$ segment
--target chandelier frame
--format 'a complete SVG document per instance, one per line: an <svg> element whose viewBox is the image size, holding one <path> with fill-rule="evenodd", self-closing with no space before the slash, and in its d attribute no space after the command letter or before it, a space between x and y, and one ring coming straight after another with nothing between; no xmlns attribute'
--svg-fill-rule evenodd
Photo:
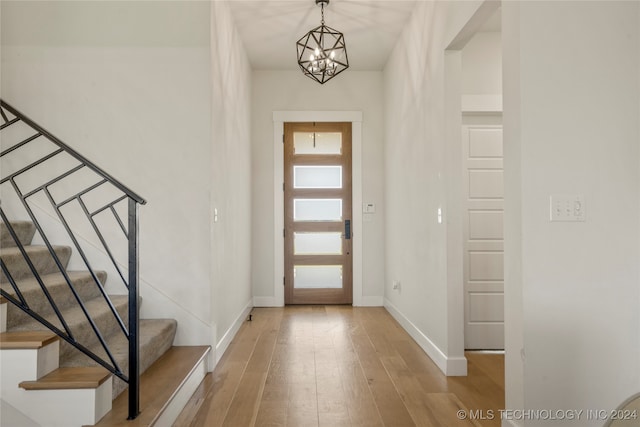
<svg viewBox="0 0 640 427"><path fill-rule="evenodd" d="M345 41L344 34L326 25L324 19L324 6L329 3L329 0L315 0L315 4L320 4L321 8L321 25L312 29L308 32L296 42L298 65L305 75L322 84L346 70L349 66L347 51Z"/></svg>

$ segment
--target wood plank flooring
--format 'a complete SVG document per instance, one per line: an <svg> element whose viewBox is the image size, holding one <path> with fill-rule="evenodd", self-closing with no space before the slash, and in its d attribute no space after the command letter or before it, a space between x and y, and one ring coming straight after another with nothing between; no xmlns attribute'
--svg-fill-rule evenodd
<svg viewBox="0 0 640 427"><path fill-rule="evenodd" d="M253 310L253 321L244 324L213 373L207 375L175 423L174 427L262 426L321 427L357 426L500 427L499 410L504 408L504 356L499 354L468 353L469 373L468 377L446 377L384 308L357 308L345 306L291 306L284 308L257 308ZM464 410L468 419L458 419L458 410ZM495 414L494 419L490 419L490 409Z"/></svg>

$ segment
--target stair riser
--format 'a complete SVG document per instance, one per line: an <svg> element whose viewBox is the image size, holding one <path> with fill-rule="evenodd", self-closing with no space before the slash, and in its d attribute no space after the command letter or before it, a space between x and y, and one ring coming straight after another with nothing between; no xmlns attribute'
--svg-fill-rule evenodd
<svg viewBox="0 0 640 427"><path fill-rule="evenodd" d="M105 414L111 410L112 398L112 388L111 381L107 381L96 389L45 390L34 390L24 391L16 396L11 396L10 404L34 420L41 426L52 427L63 427L93 425L101 419Z"/></svg>
<svg viewBox="0 0 640 427"><path fill-rule="evenodd" d="M48 291L59 310L63 310L76 304L76 300L68 285L61 276L54 281L52 280L44 281ZM20 289L30 308L41 315L47 317L54 315L54 311L49 303L40 287L31 286L29 289ZM72 281L75 290L83 301L87 301L92 298L95 298L101 295L99 288L90 275L85 275ZM31 317L12 304L8 305L8 319L7 328L11 329L22 323L31 321ZM98 271L97 275L101 283L105 283L106 277L106 273ZM6 284L3 288L10 289Z"/></svg>
<svg viewBox="0 0 640 427"><path fill-rule="evenodd" d="M60 272L54 259L45 247L28 247L28 254L32 263L39 274L43 275ZM14 252L9 254L5 253L1 256L7 268L15 281L33 278L33 274L23 256L18 252ZM71 248L62 246L53 247L63 267L66 267L71 255ZM2 274L0 278L0 282L8 282L7 278Z"/></svg>
<svg viewBox="0 0 640 427"><path fill-rule="evenodd" d="M19 240L24 245L29 245L31 242L36 230L32 223L24 221L19 221L13 222L12 220L11 225ZM5 223L0 223L0 247L12 247L16 246L16 243L9 232Z"/></svg>
<svg viewBox="0 0 640 427"><path fill-rule="evenodd" d="M52 343L38 349L20 349L0 350L0 380L2 384L2 390L5 390L5 386L13 386L13 388L22 381L29 380L36 380L49 373L58 367L60 345L58 339Z"/></svg>
<svg viewBox="0 0 640 427"><path fill-rule="evenodd" d="M83 376L79 381L69 373L59 374L52 380L46 381L58 370L60 340L38 337L31 334L3 336L0 352L0 381L3 401L9 404L20 413L27 415L39 425L50 427L62 427L88 425L93 425L111 409L112 395L112 376L101 369L97 378L92 372L89 376L85 370L77 374ZM13 348L13 346L24 346L24 348ZM47 332L47 338L53 335ZM88 382L92 386L85 386ZM55 383L56 387L50 388ZM72 379L72 385L68 383Z"/></svg>
<svg viewBox="0 0 640 427"><path fill-rule="evenodd" d="M4 332L6 331L7 319L8 306L8 302L5 301L0 303L0 333Z"/></svg>

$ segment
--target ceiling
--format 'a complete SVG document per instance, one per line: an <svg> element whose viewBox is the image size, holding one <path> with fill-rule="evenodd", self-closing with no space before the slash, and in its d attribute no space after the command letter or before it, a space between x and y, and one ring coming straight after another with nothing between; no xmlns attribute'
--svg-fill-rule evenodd
<svg viewBox="0 0 640 427"><path fill-rule="evenodd" d="M284 70L297 68L295 42L311 29L320 25L321 10L314 0L262 0L258 1L236 0L228 0L230 8L253 69ZM382 70L403 28L409 20L416 1L392 0L332 0L325 10L325 25L344 33L351 70Z"/></svg>
<svg viewBox="0 0 640 427"><path fill-rule="evenodd" d="M253 68L261 70L292 70L297 69L295 42L311 29L320 25L321 11L315 0L227 0L228 4ZM397 0L331 0L325 11L325 25L344 33L351 70L382 70L403 29L407 25L417 1ZM485 23L480 31L501 31L501 14L499 8Z"/></svg>

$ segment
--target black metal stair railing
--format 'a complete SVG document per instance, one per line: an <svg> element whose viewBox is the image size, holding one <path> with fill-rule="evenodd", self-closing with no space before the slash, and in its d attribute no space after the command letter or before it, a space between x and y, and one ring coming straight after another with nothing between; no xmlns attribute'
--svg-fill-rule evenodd
<svg viewBox="0 0 640 427"><path fill-rule="evenodd" d="M1 295L24 312L51 330L68 343L127 383L129 388L129 400L128 419L134 419L139 414L139 371L138 206L147 203L144 199L10 105L0 99L0 132L2 171L0 182L1 196L19 200L16 205L35 227L39 237L48 251L100 345L101 351L94 351L75 336L57 303L50 294L35 264L11 223L4 207L0 204L0 217L23 259L53 311L55 319L33 310L21 291L19 281L15 280L5 262L0 259L0 267L13 292L0 288ZM35 211L41 207L32 201L36 197L49 202L47 209L52 210L82 261L121 332L128 341L128 373L121 368L108 345L105 336L87 308L54 247ZM123 319L110 299L81 242L88 238L78 233L63 209L74 204L76 208L73 212L81 212L93 231L96 241L107 256L125 288L128 298L127 319ZM110 243L115 238L122 240L122 257L128 258L119 263ZM117 222L117 227L104 227L104 215L109 215ZM2 137L20 127L16 141ZM121 230L124 237L114 237L114 228ZM96 204L96 199L106 194L109 198ZM126 218L124 222L121 213L126 206ZM44 182L36 182L40 176L46 176ZM78 191L78 180L83 184ZM49 173L40 173L47 168Z"/></svg>

